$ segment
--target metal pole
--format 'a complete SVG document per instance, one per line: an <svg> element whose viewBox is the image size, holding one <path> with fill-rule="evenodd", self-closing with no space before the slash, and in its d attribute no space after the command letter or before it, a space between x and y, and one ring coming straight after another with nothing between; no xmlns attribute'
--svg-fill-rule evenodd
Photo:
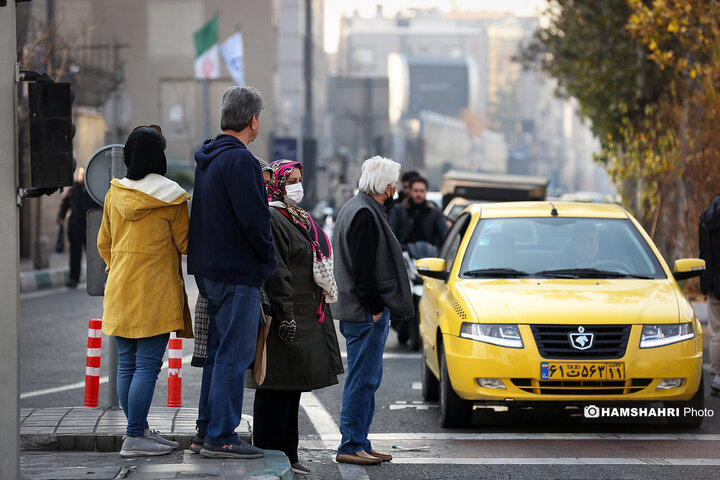
<svg viewBox="0 0 720 480"><path fill-rule="evenodd" d="M109 337L108 362L108 403L110 407L119 407L119 397L117 387L118 352L116 338L113 336ZM112 178L119 178L122 174L122 170L124 158L124 152L122 147L113 147L111 150L111 174Z"/></svg>
<svg viewBox="0 0 720 480"><path fill-rule="evenodd" d="M0 8L0 226L0 244L2 248L0 255L0 297L0 332L0 351L3 355L3 360L0 364L0 430L9 441L5 446L6 451L0 458L0 479L20 478L19 421L19 332L20 315L19 286L19 221L17 201L18 176L17 149L17 107L16 84L17 65L16 34L16 9L14 1L9 1L6 6Z"/></svg>
<svg viewBox="0 0 720 480"><path fill-rule="evenodd" d="M209 80L206 78L202 80L202 141L203 141L211 137L210 131L209 118Z"/></svg>

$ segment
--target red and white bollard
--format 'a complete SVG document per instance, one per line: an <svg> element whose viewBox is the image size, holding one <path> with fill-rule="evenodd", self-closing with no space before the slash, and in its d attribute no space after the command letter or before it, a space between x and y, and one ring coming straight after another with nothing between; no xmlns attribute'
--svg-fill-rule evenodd
<svg viewBox="0 0 720 480"><path fill-rule="evenodd" d="M85 385L84 407L98 407L99 383L101 355L101 345L102 341L101 334L102 319L90 319L89 322Z"/></svg>
<svg viewBox="0 0 720 480"><path fill-rule="evenodd" d="M176 337L176 332L171 332L168 347L168 400L167 407L182 407L181 393L182 387L182 375L181 371L182 363L182 339Z"/></svg>

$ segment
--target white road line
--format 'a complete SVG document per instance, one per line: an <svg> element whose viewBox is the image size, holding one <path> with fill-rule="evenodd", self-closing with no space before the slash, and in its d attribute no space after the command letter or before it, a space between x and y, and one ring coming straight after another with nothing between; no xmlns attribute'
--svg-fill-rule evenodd
<svg viewBox="0 0 720 480"><path fill-rule="evenodd" d="M339 434L339 428L332 417L319 400L312 392L302 393L300 404L310 419L315 429L320 436L327 450L335 451L341 438ZM358 465L337 463L341 475L344 480L370 480L363 466Z"/></svg>
<svg viewBox="0 0 720 480"><path fill-rule="evenodd" d="M372 441L384 441L391 442L407 440L430 440L434 441L453 440L481 441L516 440L555 440L560 441L597 440L620 441L720 441L720 434L674 434L670 433L644 434L584 433L495 433L490 434L476 433L414 433L399 432L395 433L371 433L368 438ZM333 434L327 434L322 437L324 442L338 442L341 437L337 432Z"/></svg>
<svg viewBox="0 0 720 480"><path fill-rule="evenodd" d="M387 352L383 354L383 359L420 359L422 354L418 353L399 353ZM342 351L341 354L342 358L347 358L347 352Z"/></svg>
<svg viewBox="0 0 720 480"><path fill-rule="evenodd" d="M75 389L84 388L86 382L84 381L74 383L52 388L38 390L22 393L20 395L20 399L28 398L50 394L71 390ZM187 355L182 358L182 363L186 364L190 362L193 355ZM100 384L108 383L110 377L104 376L99 379ZM166 360L160 369L164 370L168 368L168 363Z"/></svg>
<svg viewBox="0 0 720 480"><path fill-rule="evenodd" d="M469 458L437 457L403 457L393 456L392 464L435 464L476 465L647 465L680 466L711 466L720 465L720 458L628 458L624 457L614 458L586 457L582 458L547 458L543 457L533 458L526 457L486 458L473 457Z"/></svg>

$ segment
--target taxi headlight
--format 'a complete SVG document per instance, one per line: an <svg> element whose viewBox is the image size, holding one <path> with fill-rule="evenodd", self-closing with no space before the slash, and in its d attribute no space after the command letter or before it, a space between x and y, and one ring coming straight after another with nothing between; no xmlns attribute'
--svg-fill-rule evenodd
<svg viewBox="0 0 720 480"><path fill-rule="evenodd" d="M510 348L524 348L518 325L462 323L460 331L460 337L482 342Z"/></svg>
<svg viewBox="0 0 720 480"><path fill-rule="evenodd" d="M691 323L684 323L682 324L672 324L644 325L641 333L640 348L650 348L663 346L690 339L695 337L695 333Z"/></svg>

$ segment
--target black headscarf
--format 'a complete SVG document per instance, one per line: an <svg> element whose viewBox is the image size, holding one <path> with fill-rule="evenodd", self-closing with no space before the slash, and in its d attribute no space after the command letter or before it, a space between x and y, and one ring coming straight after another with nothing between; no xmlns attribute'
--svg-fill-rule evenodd
<svg viewBox="0 0 720 480"><path fill-rule="evenodd" d="M127 168L127 178L134 180L139 180L151 173L155 173L164 176L168 168L164 151L166 143L164 137L157 130L147 127L142 127L132 132L129 136L124 147L124 162Z"/></svg>

